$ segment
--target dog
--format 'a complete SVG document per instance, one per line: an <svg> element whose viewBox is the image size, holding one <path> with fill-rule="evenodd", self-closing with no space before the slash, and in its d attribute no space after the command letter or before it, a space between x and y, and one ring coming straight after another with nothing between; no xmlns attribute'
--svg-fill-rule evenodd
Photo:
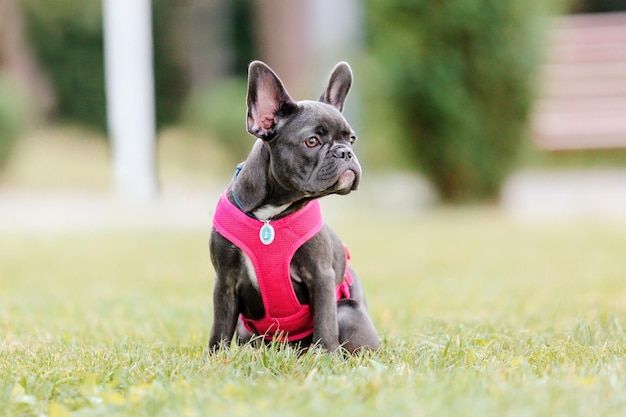
<svg viewBox="0 0 626 417"><path fill-rule="evenodd" d="M238 166L234 178L220 199L214 214L210 242L210 257L216 274L213 292L214 316L209 343L210 352L229 346L237 332L237 342L244 343L260 339L290 342L305 349L313 345L319 345L329 351L340 349L353 353L362 349L377 349L381 342L367 309L364 293L356 273L348 264L349 254L340 239L322 220L318 199L331 194L345 195L358 188L361 176L361 167L352 147L357 137L342 114L343 105L352 84L352 71L347 63L339 62L331 73L325 90L317 101L293 101L278 76L264 62L254 61L248 67L247 114L247 130L256 140L246 161Z"/></svg>

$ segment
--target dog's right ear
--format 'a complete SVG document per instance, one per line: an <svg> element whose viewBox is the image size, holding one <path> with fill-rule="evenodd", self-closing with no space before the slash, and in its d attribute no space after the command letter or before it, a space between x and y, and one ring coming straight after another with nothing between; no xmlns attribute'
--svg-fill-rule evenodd
<svg viewBox="0 0 626 417"><path fill-rule="evenodd" d="M278 77L267 65L260 61L254 61L249 65L248 76L247 109L247 126L248 132L255 136L264 140L271 140L275 134L276 128L281 121L292 113L298 107L294 101L289 95Z"/></svg>

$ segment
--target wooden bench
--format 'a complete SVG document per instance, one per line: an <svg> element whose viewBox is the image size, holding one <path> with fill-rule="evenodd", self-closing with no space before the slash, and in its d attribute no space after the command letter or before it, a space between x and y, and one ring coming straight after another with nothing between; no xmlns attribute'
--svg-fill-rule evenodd
<svg viewBox="0 0 626 417"><path fill-rule="evenodd" d="M532 117L532 131L534 140L539 147L546 150L569 150L626 148L626 13L615 13L574 15L560 18L556 20L550 34L546 60L541 77L540 95Z"/></svg>

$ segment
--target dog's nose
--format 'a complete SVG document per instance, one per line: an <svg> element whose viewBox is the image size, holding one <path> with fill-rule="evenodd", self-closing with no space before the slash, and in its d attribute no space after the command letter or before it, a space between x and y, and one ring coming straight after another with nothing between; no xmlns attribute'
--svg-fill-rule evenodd
<svg viewBox="0 0 626 417"><path fill-rule="evenodd" d="M337 148L333 151L333 155L337 158L344 159L342 160L347 160L352 159L353 155L351 149L345 146L341 146Z"/></svg>

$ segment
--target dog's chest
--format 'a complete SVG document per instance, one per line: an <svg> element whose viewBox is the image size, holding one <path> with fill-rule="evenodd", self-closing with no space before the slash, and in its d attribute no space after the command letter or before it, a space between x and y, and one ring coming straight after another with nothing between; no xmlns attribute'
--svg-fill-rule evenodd
<svg viewBox="0 0 626 417"><path fill-rule="evenodd" d="M254 216L260 220L265 221L274 217L275 217L287 209L291 204L283 204L285 205L278 206L266 205L254 211Z"/></svg>

